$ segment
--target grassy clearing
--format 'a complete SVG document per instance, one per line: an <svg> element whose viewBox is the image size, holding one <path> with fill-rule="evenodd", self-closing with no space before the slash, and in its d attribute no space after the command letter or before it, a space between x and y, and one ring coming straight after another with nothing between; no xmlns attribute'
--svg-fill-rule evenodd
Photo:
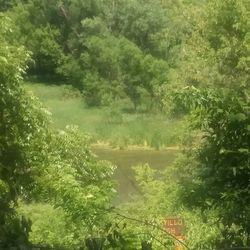
<svg viewBox="0 0 250 250"><path fill-rule="evenodd" d="M122 109L120 104L112 107L94 108L87 107L79 93L71 88L65 86L47 85L40 83L33 84L31 83L26 83L25 88L33 92L48 109L52 114L52 119L55 127L63 129L67 125L73 124L78 126L80 130L92 136L93 142L105 142L114 147L125 148L130 145L149 146L157 149L178 144L179 135L182 129L181 125L181 121L168 119L167 117L161 114L135 113L126 112Z"/></svg>

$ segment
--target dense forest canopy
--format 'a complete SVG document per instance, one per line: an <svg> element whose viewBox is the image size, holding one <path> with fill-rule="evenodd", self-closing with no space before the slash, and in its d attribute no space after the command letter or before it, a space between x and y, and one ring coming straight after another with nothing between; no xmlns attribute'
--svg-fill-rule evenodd
<svg viewBox="0 0 250 250"><path fill-rule="evenodd" d="M13 21L18 23L15 31L17 41L26 47L32 54L33 63L29 63L29 73L35 75L49 78L66 80L81 90L90 105L107 105L115 99L129 99L136 108L146 98L151 98L152 104L156 102L155 89L168 82L168 71L175 66L182 44L190 34L195 22L186 22L193 17L189 12L192 8L192 3L186 4L174 1L167 2L157 1L52 1L45 1L17 1L9 14Z"/></svg>
<svg viewBox="0 0 250 250"><path fill-rule="evenodd" d="M175 216L186 218L186 236L182 249L226 249L250 246L250 104L250 6L247 0L202 1L194 0L43 0L0 0L0 249L31 249L37 247L54 249L173 249L175 239L162 228L162 221L167 217ZM111 110L107 118L108 124L121 124L122 112L127 112L130 116L141 113L146 116L155 115L167 117L171 121L179 119L184 128L177 141L182 151L173 164L160 173L146 165L135 167L136 181L142 198L117 207L113 204L116 188L113 177L116 167L106 161L98 160L90 148L91 138L72 125L62 130L55 127L50 113L31 92L27 92L24 85L26 81L32 82L43 81L48 88L54 84L68 86L68 95L72 98L76 97L89 108L106 108ZM151 140L158 150L161 132L156 131Z"/></svg>

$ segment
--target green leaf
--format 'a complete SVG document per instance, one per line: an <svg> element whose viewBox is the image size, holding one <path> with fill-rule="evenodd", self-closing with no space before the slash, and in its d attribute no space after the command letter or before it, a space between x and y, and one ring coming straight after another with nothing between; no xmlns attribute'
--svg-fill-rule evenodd
<svg viewBox="0 0 250 250"><path fill-rule="evenodd" d="M230 116L230 120L232 121L236 121L241 122L247 120L247 116L243 113L236 113L238 114L233 114Z"/></svg>
<svg viewBox="0 0 250 250"><path fill-rule="evenodd" d="M236 176L237 170L236 172L236 167L233 167L233 175Z"/></svg>
<svg viewBox="0 0 250 250"><path fill-rule="evenodd" d="M6 65L8 61L7 61L6 57L0 56L0 61L6 63Z"/></svg>
<svg viewBox="0 0 250 250"><path fill-rule="evenodd" d="M249 153L249 149L245 148L241 148L237 150L241 153Z"/></svg>

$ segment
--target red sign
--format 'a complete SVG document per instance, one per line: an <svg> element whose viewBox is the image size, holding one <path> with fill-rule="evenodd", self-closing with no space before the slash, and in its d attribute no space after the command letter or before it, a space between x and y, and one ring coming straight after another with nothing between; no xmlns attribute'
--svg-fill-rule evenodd
<svg viewBox="0 0 250 250"><path fill-rule="evenodd" d="M167 232L172 235L176 237L181 236L183 236L184 227L184 223L183 219L179 218L169 218L164 221L164 226Z"/></svg>

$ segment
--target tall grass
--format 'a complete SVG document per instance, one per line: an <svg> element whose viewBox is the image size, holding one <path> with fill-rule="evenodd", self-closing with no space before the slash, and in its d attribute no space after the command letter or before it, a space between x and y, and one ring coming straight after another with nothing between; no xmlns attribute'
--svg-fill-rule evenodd
<svg viewBox="0 0 250 250"><path fill-rule="evenodd" d="M124 148L131 145L148 146L158 149L162 147L171 146L178 144L178 139L181 132L181 122L177 120L171 120L162 114L138 113L134 113L123 111L127 108L120 105L115 105L110 107L94 108L87 107L82 97L77 91L65 86L59 86L47 85L40 83L33 84L31 83L25 83L25 89L32 91L49 110L52 114L53 123L55 127L63 129L66 125L73 124L78 126L80 130L92 136L93 142L105 142L115 147Z"/></svg>

